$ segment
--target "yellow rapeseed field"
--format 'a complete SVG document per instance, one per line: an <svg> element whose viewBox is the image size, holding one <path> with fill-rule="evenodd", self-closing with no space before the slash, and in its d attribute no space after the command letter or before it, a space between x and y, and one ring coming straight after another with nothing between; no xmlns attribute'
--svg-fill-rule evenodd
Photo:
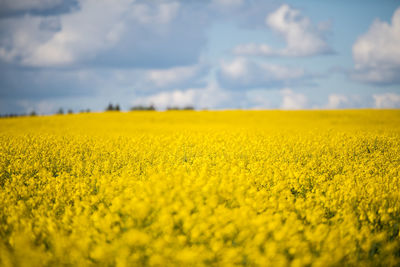
<svg viewBox="0 0 400 267"><path fill-rule="evenodd" d="M400 266L400 110L354 110L347 111L224 111L116 112L0 119L0 266L266 266Z"/></svg>

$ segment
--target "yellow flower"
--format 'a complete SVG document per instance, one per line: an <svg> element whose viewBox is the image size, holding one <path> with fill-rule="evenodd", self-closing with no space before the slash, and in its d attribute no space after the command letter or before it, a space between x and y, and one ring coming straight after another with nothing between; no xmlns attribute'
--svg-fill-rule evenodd
<svg viewBox="0 0 400 267"><path fill-rule="evenodd" d="M327 266L346 265L355 266L400 266L400 225L400 110L347 110L343 111L306 111L292 112L270 111L170 112L78 114L67 116L24 117L0 120L0 266L16 266L211 266Z"/></svg>

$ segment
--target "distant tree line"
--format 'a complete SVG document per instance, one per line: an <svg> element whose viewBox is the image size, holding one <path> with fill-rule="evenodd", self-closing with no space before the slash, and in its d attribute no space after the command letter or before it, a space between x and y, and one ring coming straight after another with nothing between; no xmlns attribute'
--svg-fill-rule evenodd
<svg viewBox="0 0 400 267"><path fill-rule="evenodd" d="M154 111L156 110L154 106L155 105L150 104L152 105L147 106L143 105L137 105L130 108L130 111Z"/></svg>
<svg viewBox="0 0 400 267"><path fill-rule="evenodd" d="M133 106L128 110L131 111L155 111L157 110L153 104L149 104L151 105L137 105ZM16 113L0 114L0 118L25 117L23 116L35 116L39 115L34 111L29 112L31 113L24 113L20 114ZM192 110L196 109L192 106L185 106L181 107L177 106L169 106L165 109L168 111L190 110ZM115 104L109 103L105 109L106 112L111 111L117 111L117 112L121 111L120 105L119 104ZM63 108L59 108L55 113L57 115L72 114L75 112L71 109L69 109L65 112ZM92 111L89 109L83 109L78 112L81 113L89 113Z"/></svg>
<svg viewBox="0 0 400 267"><path fill-rule="evenodd" d="M184 110L194 110L194 107L192 106L185 106L183 107L174 106L170 107L168 107L165 109L169 111Z"/></svg>
<svg viewBox="0 0 400 267"><path fill-rule="evenodd" d="M154 105L152 104L148 105L137 105L133 106L128 110L133 111L156 111L156 109ZM194 110L194 107L192 106L186 106L182 107L176 106L169 106L165 109L169 111L180 110ZM110 103L105 110L108 111L120 111L119 105L118 104L116 105L115 106Z"/></svg>
<svg viewBox="0 0 400 267"><path fill-rule="evenodd" d="M32 110L34 111L32 111L28 113L12 113L0 114L0 118L6 118L21 117L25 117L29 116L33 117L38 115L36 111ZM66 113L65 113L63 108L59 108L54 114L59 115L68 114L72 114L74 113L72 109L68 109ZM83 109L78 112L80 113L89 113L92 111L89 109Z"/></svg>
<svg viewBox="0 0 400 267"><path fill-rule="evenodd" d="M10 118L19 117L32 116L36 116L36 112L35 114L28 114L24 113L20 114L16 113L8 113L4 114L0 114L0 117L3 118Z"/></svg>
<svg viewBox="0 0 400 267"><path fill-rule="evenodd" d="M70 114L74 114L74 111L72 109L68 109L66 113L65 113L63 108L59 108L55 114L57 115ZM90 109L83 109L78 112L80 113L89 113L91 112Z"/></svg>

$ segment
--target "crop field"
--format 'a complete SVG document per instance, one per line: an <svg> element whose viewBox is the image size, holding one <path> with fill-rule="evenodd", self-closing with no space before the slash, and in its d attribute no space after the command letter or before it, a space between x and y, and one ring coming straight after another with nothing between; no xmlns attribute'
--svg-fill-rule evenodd
<svg viewBox="0 0 400 267"><path fill-rule="evenodd" d="M345 111L217 111L115 112L13 118L0 119L0 266L298 266L400 266L400 110L349 110Z"/></svg>

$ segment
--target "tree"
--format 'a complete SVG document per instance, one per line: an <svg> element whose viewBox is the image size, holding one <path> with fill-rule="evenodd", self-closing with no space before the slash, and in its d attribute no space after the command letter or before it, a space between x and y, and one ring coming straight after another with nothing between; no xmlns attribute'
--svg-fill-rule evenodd
<svg viewBox="0 0 400 267"><path fill-rule="evenodd" d="M113 111L114 109L114 107L112 103L109 103L109 104L106 109L106 111Z"/></svg>
<svg viewBox="0 0 400 267"><path fill-rule="evenodd" d="M154 111L156 110L153 104L152 104L148 106L140 105L133 106L130 110L133 111Z"/></svg>

